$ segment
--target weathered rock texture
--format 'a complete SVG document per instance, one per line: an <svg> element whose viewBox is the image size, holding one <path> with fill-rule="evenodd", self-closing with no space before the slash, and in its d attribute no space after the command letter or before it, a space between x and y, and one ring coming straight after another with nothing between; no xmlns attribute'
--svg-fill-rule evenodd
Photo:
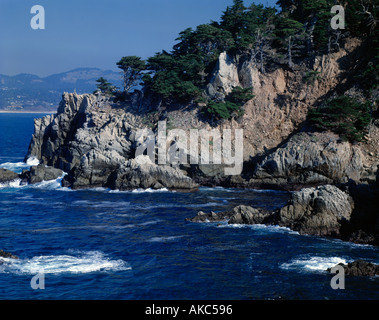
<svg viewBox="0 0 379 320"><path fill-rule="evenodd" d="M359 147L351 145L349 142L340 142L338 136L330 133L321 133L317 134L299 133L293 137L285 144L259 162L256 169L251 183L283 185L284 186L291 184L306 185L312 185L334 183L345 183L350 180L360 181L364 170L362 153Z"/></svg>
<svg viewBox="0 0 379 320"><path fill-rule="evenodd" d="M281 226L287 227L300 233L305 234L325 236L340 236L342 227L349 222L354 208L354 204L350 196L334 186L328 185L315 188L304 189L298 192L293 193L288 205L279 210L276 214L275 223Z"/></svg>
<svg viewBox="0 0 379 320"><path fill-rule="evenodd" d="M0 183L6 183L15 180L19 178L19 175L16 173L12 171L5 169L0 168Z"/></svg>
<svg viewBox="0 0 379 320"><path fill-rule="evenodd" d="M229 224L243 224L252 225L257 224L276 225L289 228L302 234L325 236L341 237L343 228L349 223L354 209L354 204L350 196L336 187L331 185L327 185L316 188L309 188L293 193L287 205L280 209L270 212L255 208L243 205L237 206L230 212L213 213L208 214L200 211L194 218L187 220L194 222L203 222L227 220Z"/></svg>
<svg viewBox="0 0 379 320"><path fill-rule="evenodd" d="M244 116L240 119L227 121L217 127L221 129L244 129L244 171L242 176L223 177L221 172L217 167L207 168L196 167L193 175L203 183L210 177L213 184L222 184L232 186L290 188L298 190L303 187L334 183L344 183L351 179L360 182L374 182L379 160L379 123L372 125L366 141L355 145L340 141L337 135L330 133L298 133L308 131L306 123L309 110L335 95L345 94L359 96L360 92L355 88L353 79L356 62L365 57L365 48L358 39L349 39L343 48L336 52L316 57L311 61L297 65L293 71L278 66L262 74L252 55L232 56L226 53L221 54L206 91L214 99L222 100L236 87L251 87L255 98L247 102L244 107ZM183 116L172 112L170 118L174 126L183 124ZM319 73L313 82L304 81L304 76L310 71ZM200 118L188 111L188 119ZM195 127L203 125L198 121L190 124Z"/></svg>
<svg viewBox="0 0 379 320"><path fill-rule="evenodd" d="M244 129L244 169L241 176L224 176L224 166L215 164L187 166L182 167L192 179L202 184L244 187L271 187L298 190L305 187L329 184L345 183L351 179L359 183L374 183L379 161L379 123L373 123L366 141L355 145L340 141L337 135L330 133L307 133L307 116L310 110L334 95L350 94L358 90L354 85L354 69L358 60L366 54L360 40L350 38L339 51L304 61L291 70L276 65L262 73L251 55L247 54L239 56L222 53L207 88L208 95L221 101L236 87L251 87L255 98L245 104L243 117L218 124L209 124L201 115L201 107L195 103L184 106L171 106L159 105L151 115L147 114L152 99L141 94L137 100L123 105L116 105L99 96L89 95L65 94L56 114L35 121L35 131L27 156L35 155L44 164L69 172L64 182L73 188L96 187L110 185L116 187L123 180L121 171L126 172L129 160L134 158L136 130L149 127L154 130L158 121L166 118L169 127L186 130L193 129L219 129ZM304 76L311 71L319 73L313 82L304 81ZM146 181L146 185L155 185L150 181Z"/></svg>
<svg viewBox="0 0 379 320"><path fill-rule="evenodd" d="M147 164L129 160L134 158L135 148L135 138L137 130L143 127L140 116L111 105L109 101L105 100L98 96L88 94L84 95L70 94L65 93L56 115L51 115L35 121L35 130L27 157L35 156L44 164L58 168L68 173L62 185L76 189L99 187L108 187L120 189L149 188L196 189L197 185L180 171L169 167L161 167L151 163Z"/></svg>
<svg viewBox="0 0 379 320"><path fill-rule="evenodd" d="M351 263L346 264L348 265L342 264L338 265L343 267L345 272L345 275L350 276L368 276L370 277L379 275L379 265L375 264L362 260L358 260ZM330 272L331 268L327 270Z"/></svg>

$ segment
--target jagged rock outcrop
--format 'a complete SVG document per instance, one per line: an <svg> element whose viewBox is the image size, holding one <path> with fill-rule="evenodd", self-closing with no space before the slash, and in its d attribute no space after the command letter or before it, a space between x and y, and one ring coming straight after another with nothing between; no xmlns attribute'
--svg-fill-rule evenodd
<svg viewBox="0 0 379 320"><path fill-rule="evenodd" d="M39 183L44 181L48 181L55 180L63 176L64 172L62 170L51 167L46 166L41 164L41 165L31 167L30 170L24 170L20 175L12 171L4 169L0 169L0 183L4 183L8 184L14 181L18 181L22 185L31 184L31 185Z"/></svg>
<svg viewBox="0 0 379 320"><path fill-rule="evenodd" d="M310 61L299 63L293 71L278 65L262 73L253 55L248 54L232 56L226 53L221 54L206 91L211 97L218 99L231 92L234 87L252 87L255 98L245 104L243 117L237 121L232 120L221 127L244 129L244 180L231 178L230 186L290 188L298 189L308 186L314 186L331 183L344 183L351 179L360 182L372 183L375 179L376 169L379 162L379 126L372 125L366 141L355 145L348 142L338 142L338 135L327 133L294 134L299 131L307 131L306 121L309 110L332 97L344 94L358 96L362 93L355 87L353 79L356 62L365 57L365 48L360 39L350 38L338 51L315 57ZM305 76L311 72L318 75L311 81L305 81ZM215 181L221 181L219 177Z"/></svg>
<svg viewBox="0 0 379 320"><path fill-rule="evenodd" d="M230 212L226 212L216 213L212 212L208 214L201 211L193 218L186 221L199 222L219 221L227 219L229 224L243 224L252 225L257 224L276 225L289 228L302 234L341 237L342 228L349 222L354 208L354 204L350 196L336 187L331 185L327 185L316 188L308 188L291 194L291 198L286 206L272 212L268 212L263 210L242 205L236 207Z"/></svg>
<svg viewBox="0 0 379 320"><path fill-rule="evenodd" d="M100 98L90 94L82 95L65 93L58 109L57 114L44 117L35 121L35 129L29 149L27 157L34 156L42 161L42 163L58 168L66 172L68 172L85 161L96 162L106 161L110 165L117 163L121 160L127 158L131 155L131 149L132 141L130 137L132 130L138 122L136 118L132 114L119 110L115 109L109 112L110 106L104 103ZM102 154L104 158L94 156L94 152L97 154Z"/></svg>
<svg viewBox="0 0 379 320"><path fill-rule="evenodd" d="M223 100L227 94L229 94L236 87L240 85L239 77L238 64L236 57L229 54L225 52L220 54L215 71L210 82L207 87L207 94L214 99Z"/></svg>
<svg viewBox="0 0 379 320"><path fill-rule="evenodd" d="M33 156L38 158L42 163L62 170L68 173L61 182L64 186L76 189L100 187L109 187L118 189L147 188L193 189L197 186L192 180L177 169L155 165L154 163L142 164L137 161L128 161L134 158L137 130L144 127L140 116L135 112L130 112L115 105L109 100L90 94L81 95L65 93L56 115L51 115L35 121L35 131L26 158Z"/></svg>
<svg viewBox="0 0 379 320"><path fill-rule="evenodd" d="M302 234L318 235L323 236L340 236L342 227L349 222L354 208L354 203L350 196L335 186L327 185L316 188L308 188L292 194L288 204L276 212L274 222L280 226L287 227Z"/></svg>

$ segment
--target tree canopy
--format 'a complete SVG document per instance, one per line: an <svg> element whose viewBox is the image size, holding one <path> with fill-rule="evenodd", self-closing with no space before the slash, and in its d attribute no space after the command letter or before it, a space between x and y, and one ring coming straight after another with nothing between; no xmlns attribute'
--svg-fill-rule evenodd
<svg viewBox="0 0 379 320"><path fill-rule="evenodd" d="M233 94L225 97L225 101L216 101L204 96L204 90L209 81L220 54L224 52L234 55L248 55L263 74L270 65L286 65L291 68L303 58L326 53L339 49L345 35L364 37L371 39L371 54L377 56L377 23L378 7L373 0L277 0L277 8L253 4L246 6L244 0L234 0L232 5L223 12L219 22L214 21L192 28L188 28L180 32L171 51L161 51L144 61L140 57L132 56L123 57L116 65L123 71L124 92L128 93L131 88L143 80L144 89L160 97L160 101L169 104L177 102L186 103L200 99L207 101L209 114L213 112L220 118L229 118L236 114L235 105L239 111L241 102L232 101ZM332 30L330 21L332 17L331 8L337 4L345 8L346 18L346 30ZM378 79L378 64L370 63L362 74L361 83L365 83L364 78ZM149 75L143 72L149 70ZM367 85L373 81L369 80Z"/></svg>

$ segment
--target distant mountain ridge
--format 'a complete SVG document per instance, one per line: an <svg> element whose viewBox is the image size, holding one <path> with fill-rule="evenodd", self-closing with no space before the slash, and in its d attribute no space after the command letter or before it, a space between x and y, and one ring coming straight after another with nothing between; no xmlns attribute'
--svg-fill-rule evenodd
<svg viewBox="0 0 379 320"><path fill-rule="evenodd" d="M121 76L119 72L110 70L104 70L97 68L79 68L69 71L51 75L46 77L40 77L36 75L23 73L13 76L9 76L0 74L0 110L29 111L45 111L56 110L59 103L64 92L91 93L96 89L96 80L101 77L105 78L110 82L117 87L121 87Z"/></svg>

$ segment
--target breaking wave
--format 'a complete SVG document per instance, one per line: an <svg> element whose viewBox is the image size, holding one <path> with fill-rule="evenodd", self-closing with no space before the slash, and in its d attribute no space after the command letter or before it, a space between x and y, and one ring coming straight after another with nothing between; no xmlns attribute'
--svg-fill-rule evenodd
<svg viewBox="0 0 379 320"><path fill-rule="evenodd" d="M324 257L314 256L312 257L307 257L295 259L287 263L283 263L280 267L281 269L290 270L299 270L313 272L325 272L329 268L331 268L341 263L346 264L352 261L347 259L338 257Z"/></svg>
<svg viewBox="0 0 379 320"><path fill-rule="evenodd" d="M60 255L38 256L28 259L12 259L0 258L3 263L0 267L0 273L9 273L33 275L37 273L52 274L74 273L79 274L95 272L120 271L131 270L131 266L123 260L113 260L105 256L105 254L99 251L92 251L88 252L76 252L76 255Z"/></svg>

